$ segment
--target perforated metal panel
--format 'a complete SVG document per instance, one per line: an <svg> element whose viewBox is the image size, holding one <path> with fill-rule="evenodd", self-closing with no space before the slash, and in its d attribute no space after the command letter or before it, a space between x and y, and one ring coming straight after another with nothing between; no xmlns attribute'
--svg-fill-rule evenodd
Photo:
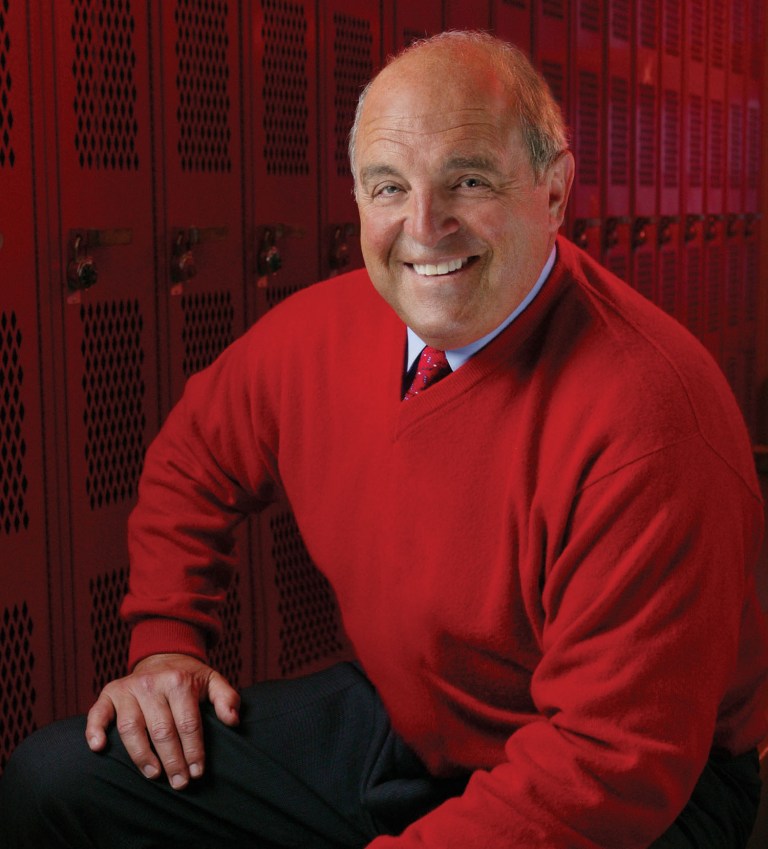
<svg viewBox="0 0 768 849"><path fill-rule="evenodd" d="M91 653L94 673L92 684L92 692L96 697L107 683L126 674L130 632L128 626L119 618L119 607L128 588L128 568L119 569L98 573L89 580L89 592L91 605L90 622L92 633Z"/></svg>
<svg viewBox="0 0 768 849"><path fill-rule="evenodd" d="M337 175L341 177L351 176L349 164L347 142L360 92L373 75L373 37L370 22L365 19L342 13L335 13L333 17L334 29L333 54L335 58L333 75L335 94L334 98L335 112L334 134L335 138L335 156Z"/></svg>
<svg viewBox="0 0 768 849"><path fill-rule="evenodd" d="M183 371L188 376L210 365L217 357L234 339L234 328L235 312L231 292L225 291L186 295L182 296L181 305L183 316L182 340L184 344Z"/></svg>
<svg viewBox="0 0 768 849"><path fill-rule="evenodd" d="M703 98L696 94L691 94L688 99L687 146L688 154L687 158L689 179L688 184L690 188L702 188L704 184L704 105Z"/></svg>
<svg viewBox="0 0 768 849"><path fill-rule="evenodd" d="M3 609L0 625L0 771L1 773L10 755L17 745L36 728L35 711L37 696L34 677L36 659L32 646L34 623L25 601Z"/></svg>
<svg viewBox="0 0 768 849"><path fill-rule="evenodd" d="M83 372L81 381L85 399L84 422L86 428L85 459L87 466L86 488L91 510L132 500L135 495L145 451L144 437L146 425L144 402L146 391L143 369L144 356L143 319L139 303L135 299L93 303L81 307Z"/></svg>
<svg viewBox="0 0 768 849"><path fill-rule="evenodd" d="M306 44L307 22L303 6L297 3L263 0L263 22L261 35L264 40L264 52L262 60L263 80L263 124L265 140L263 154L269 175L308 175L310 170L309 156L310 150L307 122L309 113L309 84L307 71L308 53Z"/></svg>
<svg viewBox="0 0 768 849"><path fill-rule="evenodd" d="M643 187L650 188L655 188L657 175L656 117L657 113L657 91L655 86L650 84L640 84L637 89L638 94L637 111L638 128L637 135L637 148L638 184Z"/></svg>
<svg viewBox="0 0 768 849"><path fill-rule="evenodd" d="M254 636L251 628L244 629L243 615L245 606L242 596L247 595L247 584L236 571L233 576L232 582L228 590L225 602L219 613L222 625L222 634L220 640L209 653L210 664L219 672L236 688L252 682L252 671L249 664L246 675L244 658L249 657L252 651L251 645L246 649L246 641L253 642Z"/></svg>
<svg viewBox="0 0 768 849"><path fill-rule="evenodd" d="M9 9L9 0L1 0L0 5L0 168L13 166L15 162L15 153L13 145L13 129L14 117L12 103L13 76L9 68L9 55L11 47L11 36L7 22L7 17Z"/></svg>
<svg viewBox="0 0 768 849"><path fill-rule="evenodd" d="M277 607L281 622L279 634L280 645L278 663L281 676L289 676L328 657L334 657L345 647L339 629L338 614L333 594L328 582L312 563L304 545L293 517L289 512L279 512L269 521L272 538L272 554L275 566L275 584L278 596Z"/></svg>
<svg viewBox="0 0 768 849"><path fill-rule="evenodd" d="M577 149L580 177L580 186L599 187L600 133L600 78L596 72L582 69L578 75L578 87L576 109L578 115L579 131L577 143Z"/></svg>
<svg viewBox="0 0 768 849"><path fill-rule="evenodd" d="M2 485L0 489L0 532L9 535L28 529L30 521L26 499L28 481L25 470L25 457L28 449L25 437L23 390L24 376L22 349L23 337L14 311L9 314L0 311L0 470L2 474Z"/></svg>
<svg viewBox="0 0 768 849"><path fill-rule="evenodd" d="M98 5L86 0L71 0L73 9L70 33L74 46L75 61L71 67L76 86L73 107L76 118L74 145L82 168L130 170L140 167L137 146L138 122L136 112L137 89L134 72L137 60L134 25L130 0L103 0Z"/></svg>
<svg viewBox="0 0 768 849"><path fill-rule="evenodd" d="M230 5L222 0L177 0L174 15L177 28L176 54L178 58L178 73L176 84L178 97L177 120L179 137L177 148L183 171L229 172L233 165L230 150L232 135L230 120L231 106L228 87L231 70L228 54L229 40L227 21Z"/></svg>

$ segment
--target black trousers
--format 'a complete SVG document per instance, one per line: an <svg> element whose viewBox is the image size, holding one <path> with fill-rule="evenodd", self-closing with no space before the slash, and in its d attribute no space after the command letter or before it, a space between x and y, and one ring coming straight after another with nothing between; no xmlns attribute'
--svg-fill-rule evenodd
<svg viewBox="0 0 768 849"><path fill-rule="evenodd" d="M106 753L92 754L84 742L84 718L59 721L37 732L17 748L0 780L0 848L5 849L70 847L74 849L148 849L152 847L191 849L301 847L320 849L362 848L380 833L395 834L452 795L460 794L467 780L435 780L392 730L373 688L355 664L341 664L316 675L294 681L261 683L242 692L241 726L231 730L217 721L211 709L204 708L207 755L205 776L181 792L171 790L163 779L151 782L142 777L130 761L114 730ZM652 849L743 849L755 817L760 789L757 756L710 760L685 811Z"/></svg>

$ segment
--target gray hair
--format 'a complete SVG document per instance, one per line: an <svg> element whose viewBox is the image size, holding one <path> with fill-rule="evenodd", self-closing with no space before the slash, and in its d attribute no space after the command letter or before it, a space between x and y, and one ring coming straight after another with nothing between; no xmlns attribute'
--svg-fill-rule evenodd
<svg viewBox="0 0 768 849"><path fill-rule="evenodd" d="M561 111L545 79L533 66L525 53L518 48L485 32L475 31L449 31L414 42L398 54L388 59L386 66L411 53L443 44L455 47L464 53L467 47L482 47L487 54L489 62L506 82L536 181L540 181L548 169L568 147L568 134ZM375 78L361 92L349 138L349 155L352 172L356 181L356 145L364 102Z"/></svg>

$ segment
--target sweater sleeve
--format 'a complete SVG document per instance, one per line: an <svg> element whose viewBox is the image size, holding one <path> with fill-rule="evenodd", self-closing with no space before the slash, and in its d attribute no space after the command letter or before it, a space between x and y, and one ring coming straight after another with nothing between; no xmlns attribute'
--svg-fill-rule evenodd
<svg viewBox="0 0 768 849"><path fill-rule="evenodd" d="M129 589L120 612L132 628L129 662L131 667L143 657L160 652L180 652L203 658L207 647L220 631L217 610L224 598L234 563L235 529L247 513L257 510L273 497L274 464L264 441L255 430L261 409L250 379L251 338L248 334L228 349L212 366L190 379L183 395L148 450L140 483L138 502L129 519L128 538L131 567Z"/></svg>
<svg viewBox="0 0 768 849"><path fill-rule="evenodd" d="M505 746L505 760L493 769L474 772L463 795L448 801L395 837L379 837L370 849L468 849L472 847L543 849L642 849L665 831L684 807L712 749L718 713L729 712L735 726L743 727L747 749L758 720L752 711L754 678L732 705L720 704L728 687L731 693L744 621L748 621L750 572L760 535L761 512L758 498L732 469L696 435L609 473L580 490L558 556L548 565L543 590L543 656L534 674L531 691L540 717L512 735Z"/></svg>

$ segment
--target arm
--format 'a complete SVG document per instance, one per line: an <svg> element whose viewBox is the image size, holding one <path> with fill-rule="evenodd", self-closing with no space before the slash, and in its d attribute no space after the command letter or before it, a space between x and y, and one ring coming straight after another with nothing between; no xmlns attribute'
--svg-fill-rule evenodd
<svg viewBox="0 0 768 849"><path fill-rule="evenodd" d="M206 663L206 647L218 634L217 608L224 598L232 569L233 530L248 512L259 508L269 497L273 481L253 430L254 411L248 377L249 340L244 338L227 351L210 369L190 379L184 395L148 451L139 491L139 501L128 522L131 563L130 589L121 611L133 627L130 662L133 673L106 686L89 713L86 737L93 751L105 748L107 727L115 722L130 757L149 779L164 771L173 787L181 788L204 771L204 756L199 705L204 699L212 702L219 719L229 725L237 724L239 697L229 684Z"/></svg>
<svg viewBox="0 0 768 849"><path fill-rule="evenodd" d="M532 694L541 718L515 732L507 741L504 760L493 769L476 771L463 795L444 804L395 838L380 838L371 845L377 849L398 849L506 846L533 849L639 849L647 846L672 823L687 801L712 747L720 705L736 668L749 576L759 539L761 508L757 497L733 471L696 436L615 471L582 490L576 499L558 556L547 566L542 595L544 617L543 656L532 681ZM754 733L754 715L733 705L734 725L753 724L744 734ZM765 653L755 648L755 663L764 663Z"/></svg>

